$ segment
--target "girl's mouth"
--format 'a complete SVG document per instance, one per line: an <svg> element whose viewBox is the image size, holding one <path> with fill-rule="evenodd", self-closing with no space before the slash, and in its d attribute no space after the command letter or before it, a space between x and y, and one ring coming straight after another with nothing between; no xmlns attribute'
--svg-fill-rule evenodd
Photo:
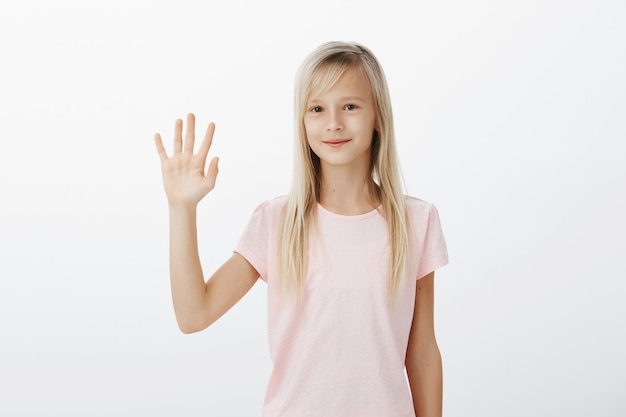
<svg viewBox="0 0 626 417"><path fill-rule="evenodd" d="M350 141L350 139L330 139L332 140L323 141L323 143L331 147L336 148L340 147L346 143Z"/></svg>

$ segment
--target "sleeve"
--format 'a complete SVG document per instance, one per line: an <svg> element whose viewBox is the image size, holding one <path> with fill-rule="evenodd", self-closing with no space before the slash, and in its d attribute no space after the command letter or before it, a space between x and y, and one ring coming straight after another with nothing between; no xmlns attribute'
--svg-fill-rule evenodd
<svg viewBox="0 0 626 417"><path fill-rule="evenodd" d="M255 209L243 233L235 247L234 252L238 253L244 257L257 271L262 279L267 282L268 260L270 223L271 219L270 206L269 201L265 201Z"/></svg>
<svg viewBox="0 0 626 417"><path fill-rule="evenodd" d="M425 231L423 235L422 249L418 267L416 279L419 279L423 277L448 263L448 255L446 241L442 229L438 212L436 208L433 204L429 204L427 221Z"/></svg>

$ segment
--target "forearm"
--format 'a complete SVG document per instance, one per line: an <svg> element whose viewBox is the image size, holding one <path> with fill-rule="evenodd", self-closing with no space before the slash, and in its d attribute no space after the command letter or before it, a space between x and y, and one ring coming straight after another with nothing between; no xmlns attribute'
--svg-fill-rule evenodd
<svg viewBox="0 0 626 417"><path fill-rule="evenodd" d="M414 406L416 417L442 417L442 361L440 351L436 345L428 348L420 352L411 354L407 358L406 365Z"/></svg>
<svg viewBox="0 0 626 417"><path fill-rule="evenodd" d="M170 263L170 274L172 297L175 312L178 323L183 332L191 332L197 330L197 321L202 317L201 313L206 297L206 287L198 251L196 216L196 208L184 206L170 206L170 247L169 251Z"/></svg>

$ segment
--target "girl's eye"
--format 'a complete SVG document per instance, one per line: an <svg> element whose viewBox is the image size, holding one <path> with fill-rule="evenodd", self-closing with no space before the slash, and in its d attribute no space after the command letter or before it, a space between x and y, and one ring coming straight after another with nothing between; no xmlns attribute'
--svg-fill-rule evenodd
<svg viewBox="0 0 626 417"><path fill-rule="evenodd" d="M352 104L349 104L345 106L345 109L348 110L355 110L357 108L356 105Z"/></svg>
<svg viewBox="0 0 626 417"><path fill-rule="evenodd" d="M323 111L321 110L323 109L319 106L316 106L311 108L311 112L316 113Z"/></svg>

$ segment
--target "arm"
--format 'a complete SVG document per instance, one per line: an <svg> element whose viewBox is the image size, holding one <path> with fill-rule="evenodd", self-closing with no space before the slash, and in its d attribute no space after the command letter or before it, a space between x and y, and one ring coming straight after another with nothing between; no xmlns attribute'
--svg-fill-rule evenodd
<svg viewBox="0 0 626 417"><path fill-rule="evenodd" d="M155 142L161 161L164 186L168 198L170 229L170 276L173 304L178 324L183 333L192 333L204 329L220 317L248 292L258 278L258 273L241 255L235 254L215 272L209 280L205 282L198 252L196 218L196 207L200 200L213 189L218 171L218 160L214 157L205 173L205 166L214 131L214 125L210 124L197 154L193 154L195 121L193 114L188 114L188 125L183 149L182 128L182 120L176 120L174 140L174 149L172 157L168 157L159 134L155 134Z"/></svg>
<svg viewBox="0 0 626 417"><path fill-rule="evenodd" d="M413 321L410 333L405 363L414 405L416 417L442 417L442 362L434 331L434 271L417 281L415 305Z"/></svg>

